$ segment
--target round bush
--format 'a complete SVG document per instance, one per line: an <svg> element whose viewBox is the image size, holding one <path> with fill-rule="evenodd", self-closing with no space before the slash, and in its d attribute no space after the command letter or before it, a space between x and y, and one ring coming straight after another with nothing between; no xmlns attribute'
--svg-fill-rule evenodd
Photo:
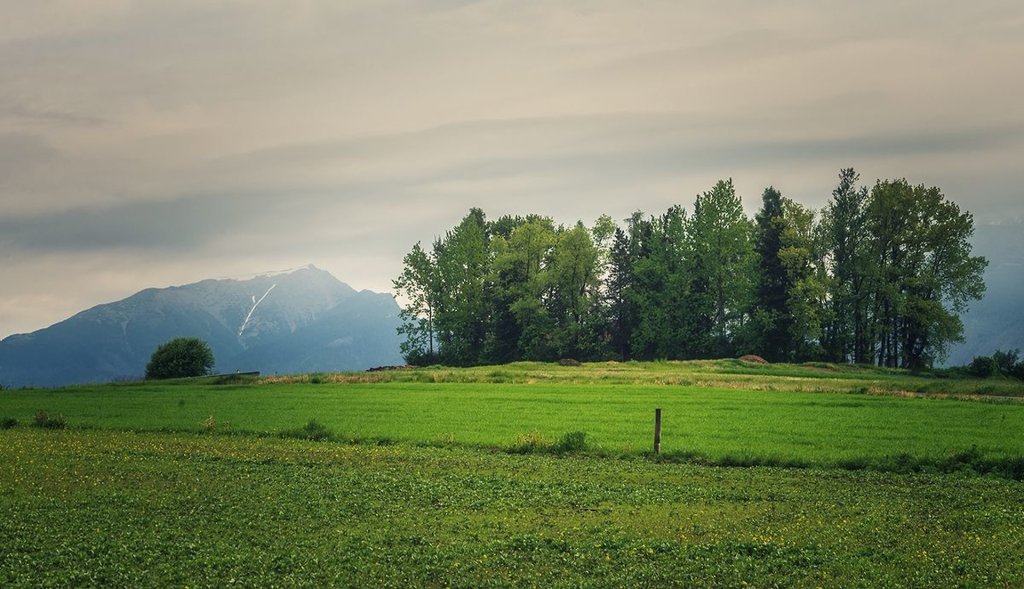
<svg viewBox="0 0 1024 589"><path fill-rule="evenodd" d="M987 378L998 372L998 364L993 358L985 356L979 356L974 358L968 366L967 371L973 376L981 378Z"/></svg>
<svg viewBox="0 0 1024 589"><path fill-rule="evenodd" d="M160 379L194 377L210 374L214 365L214 356L207 343L198 338L183 338L173 339L159 346L153 354L146 368L145 379Z"/></svg>

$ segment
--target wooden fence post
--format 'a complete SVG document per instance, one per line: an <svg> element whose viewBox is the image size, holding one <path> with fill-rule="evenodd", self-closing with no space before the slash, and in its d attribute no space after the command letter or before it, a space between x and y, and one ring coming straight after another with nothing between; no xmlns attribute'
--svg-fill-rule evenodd
<svg viewBox="0 0 1024 589"><path fill-rule="evenodd" d="M656 408L655 413L654 445L654 453L659 455L661 448L661 415L662 411L660 408Z"/></svg>

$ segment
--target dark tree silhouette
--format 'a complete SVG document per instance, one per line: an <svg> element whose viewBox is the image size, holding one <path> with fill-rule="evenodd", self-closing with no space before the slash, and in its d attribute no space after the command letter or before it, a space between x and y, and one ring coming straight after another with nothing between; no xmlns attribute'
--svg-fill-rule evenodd
<svg viewBox="0 0 1024 589"><path fill-rule="evenodd" d="M198 338L190 338L183 337L173 339L159 346L152 356L146 368L146 379L162 379L192 377L205 375L210 373L214 365L214 356L206 342Z"/></svg>

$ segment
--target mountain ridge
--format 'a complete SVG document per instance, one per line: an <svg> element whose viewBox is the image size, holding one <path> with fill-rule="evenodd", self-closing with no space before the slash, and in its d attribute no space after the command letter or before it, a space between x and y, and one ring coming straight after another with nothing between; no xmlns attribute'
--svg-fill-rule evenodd
<svg viewBox="0 0 1024 589"><path fill-rule="evenodd" d="M14 334L0 341L0 384L7 386L56 386L141 377L149 357L158 345L176 336L200 337L210 344L219 371L307 372L312 371L357 370L401 361L397 332L399 307L390 294L363 290L359 291L312 265L288 272L256 276L250 279L207 279L185 285L144 289L124 299L91 307L48 327L25 334ZM348 345L330 345L340 340Z"/></svg>

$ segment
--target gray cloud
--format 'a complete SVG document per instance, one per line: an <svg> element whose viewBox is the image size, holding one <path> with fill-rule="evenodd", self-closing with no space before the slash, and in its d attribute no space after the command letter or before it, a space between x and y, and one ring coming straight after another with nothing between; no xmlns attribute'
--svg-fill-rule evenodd
<svg viewBox="0 0 1024 589"><path fill-rule="evenodd" d="M203 247L219 227L237 230L237 220L227 214L224 199L219 198L206 201L201 200L130 203L120 206L56 212L16 220L0 220L0 233L10 245L19 249L51 252L62 251L125 249L151 249L171 253Z"/></svg>
<svg viewBox="0 0 1024 589"><path fill-rule="evenodd" d="M897 176L939 187L982 221L1024 216L1019 156L1024 150L1024 16L1018 2L719 2L572 0L536 4L517 0L302 2L191 0L171 3L103 0L54 6L30 3L7 7L0 29L0 250L7 278L0 286L0 333L43 326L74 310L145 287L317 262L359 287L385 289L413 241L431 241L474 205L493 215L539 211L565 222L684 204L719 178L733 177L750 210L768 183L810 206L824 205L840 167L858 167L865 181Z"/></svg>
<svg viewBox="0 0 1024 589"><path fill-rule="evenodd" d="M325 215L352 215L353 204L371 202L383 212L374 224L372 212L364 217L362 227L377 226L376 244L363 233L360 245L371 250L396 237L384 231L395 222L385 206L413 202L417 193L433 195L431 204L454 216L467 189L478 188L484 201L489 186L503 185L503 192L538 206L560 193L597 196L601 203L646 181L674 179L728 162L736 168L780 166L796 160L834 174L824 163L839 157L861 162L868 159L944 154L963 155L1005 149L1024 139L1024 128L980 129L808 140L732 142L713 139L704 127L665 115L465 123L417 133L276 148L223 159L208 165L204 181L223 186L233 191L68 210L0 221L0 233L9 244L23 250L62 251L125 249L175 252L203 250L225 233L252 235L251 249L262 241L282 248L281 239L266 241L267 234L286 234L291 245L311 249L335 237L294 231ZM440 158L430 166L402 165L410 154L456 150L458 145L491 146L476 153L463 153L454 158ZM323 166L344 171L337 179L315 182L315 170ZM690 195L707 186L684 186L677 200L688 207ZM20 141L5 149L31 154ZM295 180L305 169L314 177L304 182ZM287 182L273 181L284 170ZM656 206L641 199L638 205Z"/></svg>
<svg viewBox="0 0 1024 589"><path fill-rule="evenodd" d="M10 126L17 126L21 123L30 125L37 124L95 125L103 123L103 119L86 114L43 108L36 108L15 104L6 106L0 106L0 119L7 119Z"/></svg>
<svg viewBox="0 0 1024 589"><path fill-rule="evenodd" d="M47 145L37 137L31 135L18 133L0 133L0 167L0 172L4 176L11 176L17 169L39 162L55 159L58 152Z"/></svg>

